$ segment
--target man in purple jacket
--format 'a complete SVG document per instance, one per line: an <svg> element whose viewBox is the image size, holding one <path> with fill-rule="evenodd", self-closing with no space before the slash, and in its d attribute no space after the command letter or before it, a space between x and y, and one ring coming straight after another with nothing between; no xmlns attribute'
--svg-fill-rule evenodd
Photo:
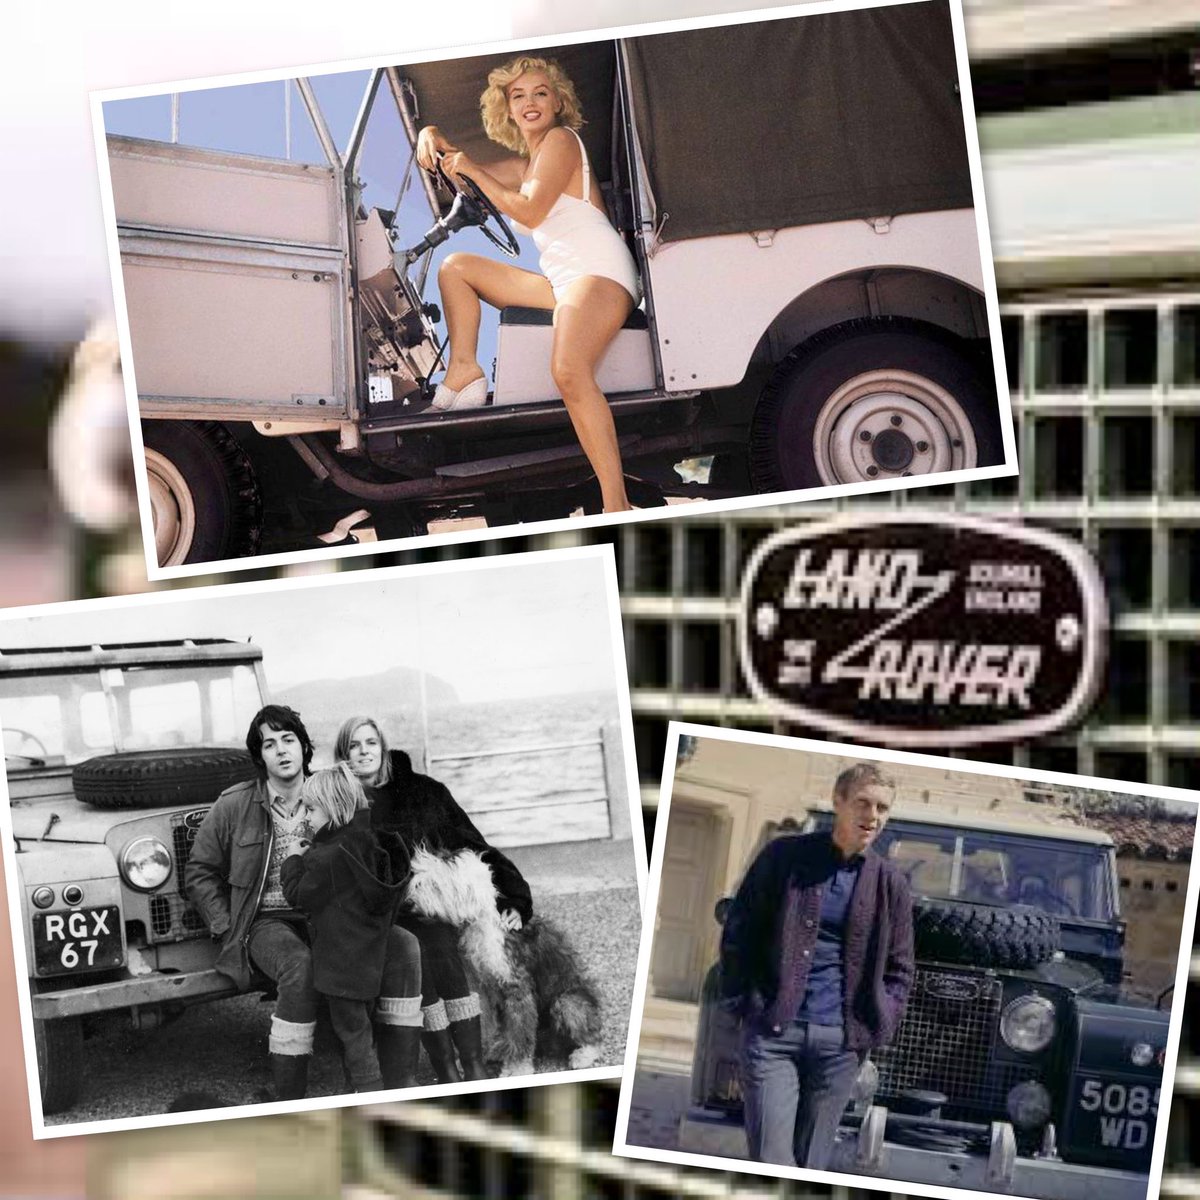
<svg viewBox="0 0 1200 1200"><path fill-rule="evenodd" d="M839 1121L849 1099L858 1070L869 1050L887 1044L900 1023L914 971L911 895L904 874L869 848L888 820L896 783L873 763L858 763L839 774L833 790L833 830L773 839L754 860L727 913L721 944L721 990L725 1006L741 1014L744 1021L743 1071L747 1139L752 1160L824 1169L829 1162Z"/></svg>

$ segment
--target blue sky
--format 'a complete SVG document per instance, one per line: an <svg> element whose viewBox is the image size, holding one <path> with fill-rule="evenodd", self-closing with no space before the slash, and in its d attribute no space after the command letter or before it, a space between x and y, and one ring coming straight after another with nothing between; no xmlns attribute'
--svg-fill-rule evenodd
<svg viewBox="0 0 1200 1200"><path fill-rule="evenodd" d="M226 87L197 89L179 94L179 140L183 144L279 158L287 157L285 92L291 90L291 161L319 163L326 161L294 81L275 81ZM367 207L394 208L408 158L408 144L386 84L381 83L368 128L359 174L365 184L364 201ZM339 150L345 152L371 73L362 70L309 76L325 119ZM170 141L171 95L165 94L104 103L105 129L110 133ZM414 245L434 221L415 174L399 210L400 247ZM477 230L469 229L456 234L436 250L424 297L438 304L436 266L451 251L470 251L501 259L501 255ZM485 305L478 359L491 380L499 313ZM522 253L515 263L537 271L537 255L530 238L519 238ZM439 336L445 336L444 322L439 328Z"/></svg>

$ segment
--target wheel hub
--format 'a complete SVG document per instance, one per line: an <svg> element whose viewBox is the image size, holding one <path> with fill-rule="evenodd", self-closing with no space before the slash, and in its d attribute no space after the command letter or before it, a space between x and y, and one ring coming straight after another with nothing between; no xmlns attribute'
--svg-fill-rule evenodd
<svg viewBox="0 0 1200 1200"><path fill-rule="evenodd" d="M916 454L913 442L903 433L895 429L887 429L872 440L871 451L875 462L881 469L894 472L902 471L911 464Z"/></svg>
<svg viewBox="0 0 1200 1200"><path fill-rule="evenodd" d="M818 472L825 485L876 481L915 475L922 475L973 467L976 461L976 443L969 417L956 398L931 379L909 372L882 367L847 380L824 403L814 429L814 453Z"/></svg>

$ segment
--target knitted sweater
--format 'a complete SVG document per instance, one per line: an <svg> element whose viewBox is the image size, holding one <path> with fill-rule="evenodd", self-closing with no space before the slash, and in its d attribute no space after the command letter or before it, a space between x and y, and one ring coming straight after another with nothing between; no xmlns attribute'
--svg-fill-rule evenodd
<svg viewBox="0 0 1200 1200"><path fill-rule="evenodd" d="M777 1029L794 1020L805 994L818 931L822 893L821 870L828 863L830 833L824 832L775 839L753 861L727 913L721 944L721 993L746 1015ZM849 1049L863 1051L887 1044L902 1018L914 971L912 902L906 877L890 863L869 851L865 856L847 914L843 949L845 1042Z"/></svg>
<svg viewBox="0 0 1200 1200"><path fill-rule="evenodd" d="M530 889L517 868L506 856L489 845L441 782L414 771L407 752L392 750L390 756L392 779L383 786L365 788L371 803L371 823L374 828L398 833L412 853L421 844L433 852L453 852L465 849L477 851L489 866L497 893L497 908L502 911L509 908L515 909L525 923L531 919L533 910Z"/></svg>

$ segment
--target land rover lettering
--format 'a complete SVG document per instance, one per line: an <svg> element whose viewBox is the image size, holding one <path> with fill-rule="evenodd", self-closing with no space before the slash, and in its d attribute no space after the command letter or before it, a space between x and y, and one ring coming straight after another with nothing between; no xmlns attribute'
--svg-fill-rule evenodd
<svg viewBox="0 0 1200 1200"><path fill-rule="evenodd" d="M915 746L956 746L1039 735L1078 718L1092 700L1099 679L1107 614L1102 584L1093 563L1078 545L1042 529L959 516L893 514L846 517L783 531L762 544L751 559L742 582L739 641L744 672L757 696L789 717L841 735Z"/></svg>

